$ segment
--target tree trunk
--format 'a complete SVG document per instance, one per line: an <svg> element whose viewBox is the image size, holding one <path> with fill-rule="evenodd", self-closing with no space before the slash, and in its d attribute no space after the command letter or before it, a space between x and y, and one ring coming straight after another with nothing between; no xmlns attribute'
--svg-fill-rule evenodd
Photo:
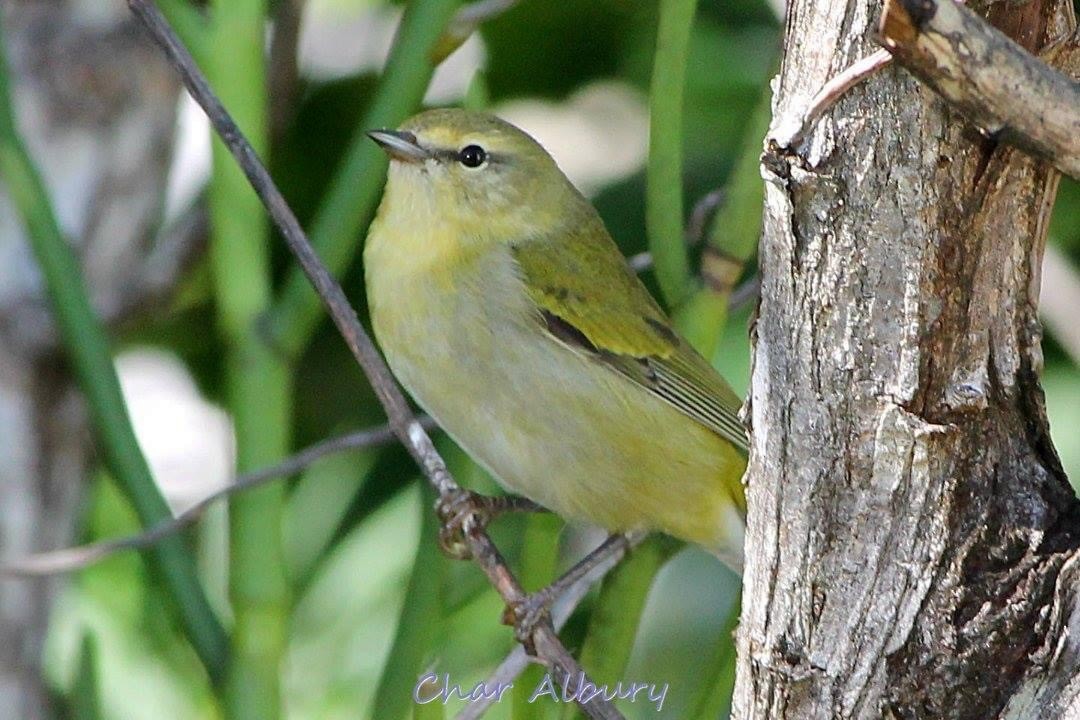
<svg viewBox="0 0 1080 720"><path fill-rule="evenodd" d="M56 364L10 354L0 346L0 544L3 557L20 557L45 548L59 548L70 541L74 511L88 461L86 416L67 376ZM0 584L0 706L8 717L33 720L46 717L47 697L41 677L40 656L52 600L60 586L60 578L24 580L5 578Z"/></svg>
<svg viewBox="0 0 1080 720"><path fill-rule="evenodd" d="M122 2L81 3L47 0L0 2L15 101L21 131L48 184L62 226L79 249L94 302L104 316L117 317L146 300L145 290L159 291L176 277L152 265L165 181L174 130L178 83L154 46L144 36ZM0 557L12 558L70 543L76 505L91 462L89 421L62 357L42 283L18 218L0 183ZM32 720L47 717L47 695L41 675L40 655L51 604L61 581L4 579L0 584L0 716Z"/></svg>
<svg viewBox="0 0 1080 720"><path fill-rule="evenodd" d="M986 138L903 70L893 67L855 87L824 116L804 142L789 151L765 150L766 204L760 259L762 282L750 402L753 442L748 477L749 531L734 715L739 718L1080 718L1080 607L1077 603L1080 510L1050 442L1039 381L1041 332L1037 314L1040 266L1058 175L1048 165ZM880 4L863 0L792 0L788 10L784 63L774 86L774 123L799 111L827 79L872 50ZM1070 0L973 6L1022 45L1035 52L1072 32Z"/></svg>

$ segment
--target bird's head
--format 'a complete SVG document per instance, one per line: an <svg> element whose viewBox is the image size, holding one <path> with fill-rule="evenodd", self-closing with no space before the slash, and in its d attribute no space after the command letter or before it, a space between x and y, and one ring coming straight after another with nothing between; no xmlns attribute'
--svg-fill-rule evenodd
<svg viewBox="0 0 1080 720"><path fill-rule="evenodd" d="M436 109L409 118L398 130L378 130L367 133L391 158L384 203L392 213L407 212L418 222L455 223L463 232L500 240L521 239L524 235L549 231L584 201L541 145L528 134L491 114L457 109Z"/></svg>

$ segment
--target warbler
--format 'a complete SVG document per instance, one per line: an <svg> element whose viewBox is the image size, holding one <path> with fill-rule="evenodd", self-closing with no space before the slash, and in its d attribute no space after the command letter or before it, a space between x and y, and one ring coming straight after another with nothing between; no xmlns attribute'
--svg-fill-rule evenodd
<svg viewBox="0 0 1080 720"><path fill-rule="evenodd" d="M568 519L593 523L611 531L658 530L707 548L738 572L742 567L745 503L741 483L747 440L736 413L742 402L714 369L682 338L624 259L594 208L576 189L541 145L525 132L491 114L439 108L412 117L399 128L368 133L390 156L387 183L364 250L366 288L375 336L394 374L419 404L475 460L507 488Z"/></svg>

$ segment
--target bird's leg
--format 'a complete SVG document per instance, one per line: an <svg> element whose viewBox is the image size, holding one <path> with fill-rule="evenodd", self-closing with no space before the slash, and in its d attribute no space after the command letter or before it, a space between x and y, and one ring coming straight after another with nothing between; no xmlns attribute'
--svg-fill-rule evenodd
<svg viewBox="0 0 1080 720"><path fill-rule="evenodd" d="M441 497L436 504L436 510L441 522L439 537L439 545L447 555L456 559L469 559L471 555L465 540L466 535L484 528L498 516L512 512L546 512L547 510L533 501L517 496L485 496L460 488L456 493L448 497Z"/></svg>
<svg viewBox="0 0 1080 720"><path fill-rule="evenodd" d="M621 533L609 535L605 541L552 583L545 587L524 597L518 602L508 605L503 616L503 623L514 627L518 639L523 642L531 638L534 630L539 623L550 619L551 605L558 600L562 594L613 556L626 553L644 537L642 533L630 534Z"/></svg>

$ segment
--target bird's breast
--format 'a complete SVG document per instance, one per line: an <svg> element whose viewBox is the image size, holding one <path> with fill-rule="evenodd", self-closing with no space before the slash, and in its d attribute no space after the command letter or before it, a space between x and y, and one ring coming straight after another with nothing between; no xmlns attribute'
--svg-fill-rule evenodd
<svg viewBox="0 0 1080 720"><path fill-rule="evenodd" d="M567 431L562 417L574 414L575 386L581 382L580 359L544 333L536 309L528 296L508 246L501 245L484 252L444 255L441 262L415 262L374 244L365 251L370 311L377 339L395 375L420 405L468 452L509 488L556 509L560 507L544 466L557 452L560 435Z"/></svg>
<svg viewBox="0 0 1080 720"><path fill-rule="evenodd" d="M467 249L444 238L432 237L423 249L389 248L374 234L365 253L369 306L376 337L395 374L422 406L446 426L457 425L468 433L490 421L495 405L504 409L513 393L521 392L521 359L531 333L538 335L535 314L507 247L491 247L485 250Z"/></svg>
<svg viewBox="0 0 1080 720"><path fill-rule="evenodd" d="M484 253L429 255L392 250L373 232L365 253L369 304L376 335L394 373L414 398L467 452L513 492L525 495L566 517L587 520L615 531L649 526L710 547L727 547L714 536L732 502L718 479L739 473L742 461L734 449L710 431L613 371L546 334L507 245L500 245ZM432 239L431 247L450 247Z"/></svg>

